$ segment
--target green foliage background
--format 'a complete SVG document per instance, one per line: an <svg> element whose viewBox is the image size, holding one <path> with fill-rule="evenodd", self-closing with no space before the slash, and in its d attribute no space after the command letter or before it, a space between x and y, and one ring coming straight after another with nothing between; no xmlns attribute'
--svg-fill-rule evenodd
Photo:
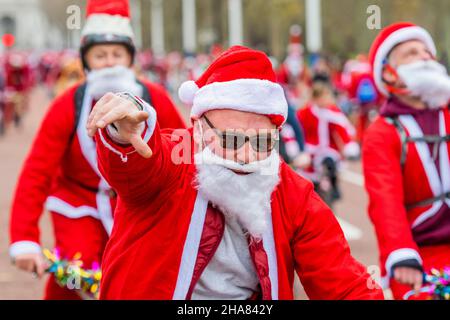
<svg viewBox="0 0 450 320"><path fill-rule="evenodd" d="M381 19L382 27L396 21L412 21L425 27L432 33L441 52L450 52L450 0L322 0L322 15L324 52L336 54L343 57L349 57L361 52L367 52L378 30L369 30L366 25L369 15L366 11L369 5L378 5L381 9ZM280 58L284 56L288 40L288 31L290 26L296 23L305 28L305 0L242 0L243 4L244 26L244 34L245 44L253 47L262 49ZM198 51L206 51L212 41L227 46L228 19L227 0L197 0L197 38L199 43ZM165 45L167 51L176 50L181 50L181 0L164 0ZM64 27L65 7L70 4L79 4L84 7L85 1L77 0L41 0L50 20ZM142 43L144 48L149 48L151 43L150 24L150 0L131 0L140 2L141 13Z"/></svg>

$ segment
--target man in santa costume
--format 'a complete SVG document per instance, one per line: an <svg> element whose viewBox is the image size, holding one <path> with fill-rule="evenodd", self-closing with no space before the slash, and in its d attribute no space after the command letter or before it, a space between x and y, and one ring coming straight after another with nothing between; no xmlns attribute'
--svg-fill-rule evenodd
<svg viewBox="0 0 450 320"><path fill-rule="evenodd" d="M278 82L284 87L288 102L295 110L300 105L309 91L310 81L310 76L308 68L304 61L304 47L302 43L302 28L298 25L291 25L289 32L289 43L287 49L287 56L276 72Z"/></svg>
<svg viewBox="0 0 450 320"><path fill-rule="evenodd" d="M194 128L178 131L161 130L158 117L153 107L130 95L105 95L95 106L88 120L89 135L96 136L100 172L119 194L113 231L105 252L100 296L106 299L293 299L294 270L298 274L310 299L382 299L382 292L373 283L365 268L351 256L348 244L333 214L314 192L311 183L300 177L281 161L276 148L278 130L286 118L287 104L282 88L278 85L269 59L264 53L235 45L215 60L197 81L184 83L179 90L181 100L192 105L191 118Z"/></svg>
<svg viewBox="0 0 450 320"><path fill-rule="evenodd" d="M378 239L382 271L385 286L390 286L395 298L401 299L404 293L412 288L417 290L423 285L423 271L429 272L430 268L440 268L450 265L450 183L449 148L450 114L448 108L450 96L450 79L445 68L436 61L436 47L429 33L423 28L410 23L396 23L382 30L372 45L370 57L373 68L374 79L379 91L388 98L380 111L381 115L366 132L363 148L363 161L366 186L370 199L369 214L375 227Z"/></svg>
<svg viewBox="0 0 450 320"><path fill-rule="evenodd" d="M311 102L297 112L298 119L303 128L305 135L305 150L312 155L312 161L309 167L302 171L302 175L313 181L318 188L322 166L326 166L332 185L332 197L331 202L340 198L340 192L338 187L337 176L338 167L341 160L346 158L353 159L359 157L360 153L359 145L354 141L355 133L355 129L346 116L339 108L336 103L333 91L330 85L322 81L318 81L313 85Z"/></svg>
<svg viewBox="0 0 450 320"><path fill-rule="evenodd" d="M87 20L82 33L81 56L86 73L86 82L69 89L53 101L45 117L25 163L18 181L12 206L10 228L11 240L10 255L18 268L35 273L41 277L46 267L41 252L38 223L44 208L50 211L54 228L55 244L63 258L71 259L79 251L85 268L90 268L92 263L100 263L104 248L113 224L113 214L115 203L115 192L102 177L98 169L95 142L88 134L86 128L87 118L95 101L108 92L128 91L154 105L161 127L182 128L186 126L167 94L161 87L143 80L137 80L132 69L135 51L127 1L93 0L87 4ZM75 291L59 287L51 277L48 281L45 295L45 299L70 299L78 297Z"/></svg>

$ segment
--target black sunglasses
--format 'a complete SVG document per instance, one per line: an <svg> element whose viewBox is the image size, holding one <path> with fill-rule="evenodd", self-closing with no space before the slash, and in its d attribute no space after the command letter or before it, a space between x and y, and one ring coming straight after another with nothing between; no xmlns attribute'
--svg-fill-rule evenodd
<svg viewBox="0 0 450 320"><path fill-rule="evenodd" d="M220 139L220 144L222 148L235 151L239 149L249 141L253 149L258 152L269 152L273 150L278 140L278 134L264 133L259 134L251 136L246 135L238 132L222 131L214 127L214 126L206 116L203 117L208 125L215 133Z"/></svg>

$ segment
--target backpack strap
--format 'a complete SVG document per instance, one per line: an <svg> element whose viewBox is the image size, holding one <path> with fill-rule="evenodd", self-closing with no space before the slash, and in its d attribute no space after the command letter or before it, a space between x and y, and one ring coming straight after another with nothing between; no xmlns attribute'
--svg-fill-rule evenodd
<svg viewBox="0 0 450 320"><path fill-rule="evenodd" d="M450 192L446 192L437 196L410 204L406 205L406 208L408 211L414 208L425 206L433 205L435 202L440 201L445 201L446 199L450 199Z"/></svg>
<svg viewBox="0 0 450 320"><path fill-rule="evenodd" d="M434 153L437 154L437 149L440 143L447 143L450 139L450 135L441 136L437 135L425 135L421 137L408 137L405 130L403 126L397 118L386 117L385 120L394 126L399 134L401 141L402 146L401 157L401 162L402 168L406 161L407 144L410 143L423 142L430 143L434 143ZM450 198L450 192L445 192L440 195L419 201L415 203L404 205L408 211L414 208L418 207L431 205L438 201L443 201L448 198Z"/></svg>
<svg viewBox="0 0 450 320"><path fill-rule="evenodd" d="M143 89L143 94L142 99L150 105L152 105L152 100L150 92L148 88L143 82L138 79L137 78L137 82Z"/></svg>
<svg viewBox="0 0 450 320"><path fill-rule="evenodd" d="M433 144L433 159L437 159L438 152L440 144L443 143L447 143L450 139L450 135L441 136L439 135L425 135L421 137L407 137L406 142L409 143L424 142L429 144Z"/></svg>
<svg viewBox="0 0 450 320"><path fill-rule="evenodd" d="M406 161L407 149L407 145L409 141L408 139L412 139L407 136L406 131L403 126L400 122L397 117L385 117L386 122L394 126L396 129L400 137L401 143L401 154L400 163L402 167L403 167Z"/></svg>
<svg viewBox="0 0 450 320"><path fill-rule="evenodd" d="M75 136L79 122L83 103L84 96L86 91L87 84L86 82L82 84L76 89L76 91L74 96L75 114L75 118L73 131L71 135L70 142L72 141L74 136Z"/></svg>

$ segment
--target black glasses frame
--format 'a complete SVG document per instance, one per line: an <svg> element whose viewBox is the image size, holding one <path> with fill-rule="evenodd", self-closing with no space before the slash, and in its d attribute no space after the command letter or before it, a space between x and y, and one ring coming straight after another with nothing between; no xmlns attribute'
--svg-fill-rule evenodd
<svg viewBox="0 0 450 320"><path fill-rule="evenodd" d="M225 132L215 127L208 118L204 115L203 117L208 125L215 133L220 139L220 144L223 149L225 149L237 151L249 141L253 149L258 152L271 152L276 145L279 139L279 135L274 136L273 134L258 134L251 136L236 132ZM265 145L262 144L263 139L270 142ZM232 144L229 144L231 140Z"/></svg>

